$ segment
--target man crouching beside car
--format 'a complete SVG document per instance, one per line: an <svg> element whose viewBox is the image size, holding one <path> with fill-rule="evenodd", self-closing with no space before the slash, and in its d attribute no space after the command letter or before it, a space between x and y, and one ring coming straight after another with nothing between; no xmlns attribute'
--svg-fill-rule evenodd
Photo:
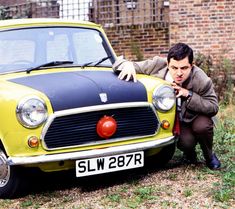
<svg viewBox="0 0 235 209"><path fill-rule="evenodd" d="M197 164L197 158L195 148L197 143L199 143L208 167L213 170L220 168L221 164L213 151L213 124L212 117L216 115L218 111L218 100L211 80L203 70L193 65L193 50L187 45L183 43L178 43L170 49L166 60L157 56L147 60L139 62L133 62L123 59L119 59L114 63L113 68L114 72L119 74L118 78L128 81L132 79L136 83L136 73L151 75L164 79L172 83L172 85L176 93L181 132L177 146L183 153L183 158L185 162L192 164Z"/></svg>

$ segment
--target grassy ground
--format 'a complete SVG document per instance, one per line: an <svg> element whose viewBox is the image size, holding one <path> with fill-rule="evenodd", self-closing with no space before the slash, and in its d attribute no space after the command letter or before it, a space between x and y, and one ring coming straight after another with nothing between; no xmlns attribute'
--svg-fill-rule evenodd
<svg viewBox="0 0 235 209"><path fill-rule="evenodd" d="M17 199L9 200L0 200L0 208L82 208L93 209L120 208L120 209L139 208L143 209L156 208L234 208L235 202L235 112L234 105L221 109L217 126L215 133L215 144L214 148L223 165L221 171L212 171L205 167L203 163L196 166L192 165L184 165L180 163L181 154L178 150L172 160L164 169L144 168L135 170L103 175L95 176L87 178L77 179L73 176L76 174L70 172L49 174L35 174L36 183L32 184L32 189L29 195ZM199 158L203 161L200 149L197 149Z"/></svg>

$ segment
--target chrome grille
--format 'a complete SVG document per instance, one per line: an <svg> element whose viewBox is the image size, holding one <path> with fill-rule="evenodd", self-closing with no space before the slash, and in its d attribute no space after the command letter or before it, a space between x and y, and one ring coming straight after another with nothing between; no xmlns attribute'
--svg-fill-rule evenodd
<svg viewBox="0 0 235 209"><path fill-rule="evenodd" d="M78 146L87 144L98 143L106 143L116 139L119 140L123 140L129 138L133 138L147 136L155 134L159 126L159 122L153 109L149 106L144 106L142 107L132 107L116 109L111 109L79 113L74 114L70 115L66 115L54 118L54 119L48 128L44 136L44 143L47 149L57 149L61 148ZM117 123L117 131L112 137L107 140L100 137L99 136L96 131L96 124L104 115L109 116L113 116Z"/></svg>

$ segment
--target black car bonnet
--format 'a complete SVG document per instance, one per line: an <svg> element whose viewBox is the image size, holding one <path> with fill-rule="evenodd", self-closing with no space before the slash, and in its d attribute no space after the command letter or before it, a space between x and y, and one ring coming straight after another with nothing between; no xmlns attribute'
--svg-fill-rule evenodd
<svg viewBox="0 0 235 209"><path fill-rule="evenodd" d="M130 102L142 102L147 101L147 93L145 88L143 84L139 82L128 82L118 79L114 73L110 71L79 71L75 72L63 72L29 76L13 79L9 80L9 81L26 86L27 86L42 92L48 97L50 101L54 111L58 111L68 109L90 106L105 104L119 103Z"/></svg>

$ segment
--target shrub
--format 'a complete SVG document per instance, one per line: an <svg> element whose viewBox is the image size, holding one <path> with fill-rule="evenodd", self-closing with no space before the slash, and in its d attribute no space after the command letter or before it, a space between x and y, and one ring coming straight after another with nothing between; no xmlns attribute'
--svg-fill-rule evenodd
<svg viewBox="0 0 235 209"><path fill-rule="evenodd" d="M211 55L204 55L200 53L198 53L195 57L195 64L199 67L203 69L212 80L215 86L215 90L217 94L219 100L221 104L225 104L226 105L231 104L235 104L234 93L234 82L232 78L233 70L235 66L232 65L232 61L226 58L222 57L219 60L216 64L213 64Z"/></svg>

